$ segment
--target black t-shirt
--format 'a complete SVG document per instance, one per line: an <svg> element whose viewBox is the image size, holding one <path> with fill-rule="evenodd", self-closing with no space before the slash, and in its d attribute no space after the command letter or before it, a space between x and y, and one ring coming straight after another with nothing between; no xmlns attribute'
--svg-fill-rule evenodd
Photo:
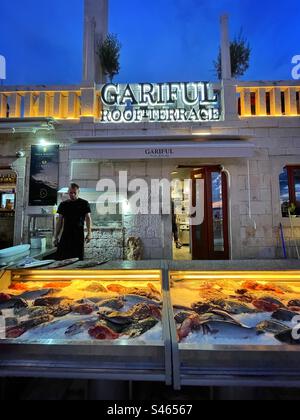
<svg viewBox="0 0 300 420"><path fill-rule="evenodd" d="M64 219L64 230L76 230L80 229L80 230L84 228L85 218L88 213L91 213L90 204L85 200L79 198L74 201L69 200L61 203L58 209L58 214L62 215Z"/></svg>

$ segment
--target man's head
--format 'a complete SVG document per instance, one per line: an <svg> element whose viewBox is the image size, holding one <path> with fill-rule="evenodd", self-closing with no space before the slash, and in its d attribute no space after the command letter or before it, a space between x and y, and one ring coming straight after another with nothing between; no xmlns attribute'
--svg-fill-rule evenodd
<svg viewBox="0 0 300 420"><path fill-rule="evenodd" d="M77 184L73 183L71 183L68 191L69 197L71 201L75 201L79 198L80 188Z"/></svg>

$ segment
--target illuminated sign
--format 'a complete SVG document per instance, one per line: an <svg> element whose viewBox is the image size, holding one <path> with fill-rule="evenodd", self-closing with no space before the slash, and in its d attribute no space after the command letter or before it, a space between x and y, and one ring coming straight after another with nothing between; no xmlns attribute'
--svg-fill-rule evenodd
<svg viewBox="0 0 300 420"><path fill-rule="evenodd" d="M156 84L148 83L120 85L121 84L107 84L102 87L100 96L101 106L101 112L100 121L104 123L123 123L156 122L196 122L219 121L221 117L220 102L219 93L215 91L210 83L204 82L198 82L196 83L160 83Z"/></svg>

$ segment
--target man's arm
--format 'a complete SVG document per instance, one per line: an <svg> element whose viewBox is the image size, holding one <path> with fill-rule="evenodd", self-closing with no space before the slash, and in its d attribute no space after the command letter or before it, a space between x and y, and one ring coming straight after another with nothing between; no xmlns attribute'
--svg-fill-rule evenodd
<svg viewBox="0 0 300 420"><path fill-rule="evenodd" d="M54 245L57 246L58 246L59 241L59 237L63 227L63 216L60 214L59 213L56 223L56 228L54 241Z"/></svg>
<svg viewBox="0 0 300 420"><path fill-rule="evenodd" d="M85 220L87 228L88 233L87 234L86 239L86 243L90 243L90 242L92 239L92 222L91 215L92 214L88 213L85 218Z"/></svg>

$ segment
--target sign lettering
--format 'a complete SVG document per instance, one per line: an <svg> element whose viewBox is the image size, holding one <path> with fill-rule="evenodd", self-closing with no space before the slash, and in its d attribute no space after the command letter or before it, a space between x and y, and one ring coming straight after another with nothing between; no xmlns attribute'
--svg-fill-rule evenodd
<svg viewBox="0 0 300 420"><path fill-rule="evenodd" d="M164 122L194 122L217 121L221 119L220 100L219 95L208 82L198 82L196 83L160 83L156 84L146 83L121 85L112 83L104 85L101 90L100 98L102 110L100 120L103 123Z"/></svg>

